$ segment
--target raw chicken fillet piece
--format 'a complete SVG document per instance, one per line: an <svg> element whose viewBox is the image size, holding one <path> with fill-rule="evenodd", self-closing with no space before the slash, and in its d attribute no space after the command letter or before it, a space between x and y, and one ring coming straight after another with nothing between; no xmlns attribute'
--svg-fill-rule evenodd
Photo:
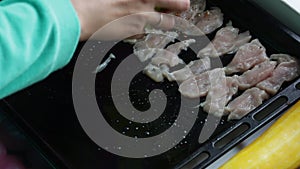
<svg viewBox="0 0 300 169"><path fill-rule="evenodd" d="M246 115L257 107L262 104L263 101L269 98L269 96L265 91L255 87L252 88L247 90L241 95L230 102L226 108L226 111L230 113L228 117L228 120L239 119Z"/></svg>
<svg viewBox="0 0 300 169"><path fill-rule="evenodd" d="M215 7L216 8L213 8L197 15L194 20L194 22L199 29L205 34L207 34L211 33L217 29L218 28L222 26L223 22L223 14L219 8Z"/></svg>
<svg viewBox="0 0 300 169"><path fill-rule="evenodd" d="M224 114L224 110L227 102L227 98L229 91L229 87L227 86L225 74L223 68L216 68L209 72L209 79L210 85L208 93L205 101L202 106L203 106L204 111L217 117L222 117Z"/></svg>
<svg viewBox="0 0 300 169"><path fill-rule="evenodd" d="M269 59L266 54L266 50L264 46L260 43L258 39L256 39L252 41L251 42L244 45L239 48L232 61L226 66L225 71L227 75L230 74L238 72L244 72L248 70L254 66Z"/></svg>
<svg viewBox="0 0 300 169"><path fill-rule="evenodd" d="M277 63L278 62L266 60L268 61L266 61L257 65L252 69L245 72L240 76L236 76L238 81L239 83L239 89L244 90L256 85L258 83L266 79L270 76L271 76Z"/></svg>
<svg viewBox="0 0 300 169"><path fill-rule="evenodd" d="M179 92L184 96L191 98L196 98L201 97L206 95L210 86L209 75L211 73L207 72L204 72L204 73L194 76L186 80L182 83L180 84L179 88Z"/></svg>
<svg viewBox="0 0 300 169"><path fill-rule="evenodd" d="M169 81L173 81L182 82L196 75L198 75L211 69L211 62L209 57L205 57L205 58L192 61L187 65L183 68L172 72L173 73L165 72L165 76Z"/></svg>
<svg viewBox="0 0 300 169"><path fill-rule="evenodd" d="M290 81L295 79L295 78L299 76L299 66L296 60L290 57L290 56L287 57L283 55L280 56L284 56L282 57L279 56L281 55L276 55L272 55L271 58L278 57L278 61L281 62L275 69L270 77L261 82L256 85L257 87L268 92L269 94L273 95L277 93L281 86L285 81Z"/></svg>
<svg viewBox="0 0 300 169"><path fill-rule="evenodd" d="M210 42L206 47L199 51L197 56L200 58L207 57L205 56L212 57L218 57L225 54L229 53L233 53L237 51L239 47L243 45L248 42L251 38L251 37L248 31L247 31L243 33L239 34L239 29L233 27L233 26L230 25L220 29L216 34L211 44Z"/></svg>

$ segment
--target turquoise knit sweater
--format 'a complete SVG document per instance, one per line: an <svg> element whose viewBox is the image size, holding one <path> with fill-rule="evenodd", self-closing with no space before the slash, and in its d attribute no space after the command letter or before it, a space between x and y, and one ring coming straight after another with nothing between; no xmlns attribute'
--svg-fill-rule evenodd
<svg viewBox="0 0 300 169"><path fill-rule="evenodd" d="M34 83L47 77L52 72L64 66L70 61L79 40L80 32L80 23L71 3L70 0L4 0L0 2L0 99L5 97Z"/></svg>

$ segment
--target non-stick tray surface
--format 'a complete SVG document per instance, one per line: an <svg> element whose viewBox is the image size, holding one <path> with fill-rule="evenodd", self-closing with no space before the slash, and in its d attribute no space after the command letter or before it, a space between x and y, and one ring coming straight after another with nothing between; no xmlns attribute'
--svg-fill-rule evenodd
<svg viewBox="0 0 300 169"><path fill-rule="evenodd" d="M76 116L72 100L72 75L77 56L83 44L80 44L71 63L63 69L56 72L45 80L0 101L0 108L19 124L20 128L26 132L30 138L53 163L59 168L85 169L90 168L125 168L135 169L172 168L192 167L204 168L251 134L278 116L300 97L299 84L300 78L284 84L279 93L274 96L241 120L229 121L222 119L217 128L209 140L201 144L198 143L199 134L205 122L207 115L201 108L197 109L198 117L192 129L184 139L176 146L162 155L140 159L126 158L111 154L98 146L90 140L81 127ZM156 89L161 89L165 92L168 99L167 109L158 119L144 126L121 117L114 108L110 96L110 86L111 75L122 59L118 59L113 61L107 69L96 76L96 93L100 108L111 110L103 114L110 125L116 130L131 137L149 137L160 133L169 128L175 121L178 114L177 110L180 102L180 95L177 91L178 84L169 82L155 83L141 73L137 74L132 81L129 93L135 107L141 110L146 110L150 106L147 101L143 104L135 104L139 99L147 97L147 92ZM297 57L300 57L300 38L271 16L249 1L209 0L208 7L215 6L220 7L225 16L225 23L231 20L234 26L240 28L241 31L249 30L253 38L258 38L266 48L268 55L275 53L287 53ZM132 53L132 45L120 42L111 50L114 54L126 56ZM231 56L227 56L222 59L223 64L229 63ZM192 51L188 50L185 54L196 55ZM211 39L214 37L215 32L207 36ZM92 41L85 45L94 45ZM138 132L133 129L139 128Z"/></svg>

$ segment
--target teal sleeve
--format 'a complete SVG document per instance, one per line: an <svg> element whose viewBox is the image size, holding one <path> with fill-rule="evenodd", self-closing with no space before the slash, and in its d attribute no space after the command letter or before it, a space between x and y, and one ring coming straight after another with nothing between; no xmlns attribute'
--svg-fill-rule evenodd
<svg viewBox="0 0 300 169"><path fill-rule="evenodd" d="M79 40L80 32L80 25L79 20L73 7L70 0L5 0L0 2L0 99L26 87L47 77L52 72L66 65L70 60L75 50Z"/></svg>

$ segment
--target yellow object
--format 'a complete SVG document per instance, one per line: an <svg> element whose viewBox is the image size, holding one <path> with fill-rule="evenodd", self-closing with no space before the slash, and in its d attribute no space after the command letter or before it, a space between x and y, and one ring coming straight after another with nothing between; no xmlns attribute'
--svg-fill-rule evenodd
<svg viewBox="0 0 300 169"><path fill-rule="evenodd" d="M264 133L252 143L237 154L226 163L219 169L295 169L300 166L300 100L295 105L286 112Z"/></svg>

